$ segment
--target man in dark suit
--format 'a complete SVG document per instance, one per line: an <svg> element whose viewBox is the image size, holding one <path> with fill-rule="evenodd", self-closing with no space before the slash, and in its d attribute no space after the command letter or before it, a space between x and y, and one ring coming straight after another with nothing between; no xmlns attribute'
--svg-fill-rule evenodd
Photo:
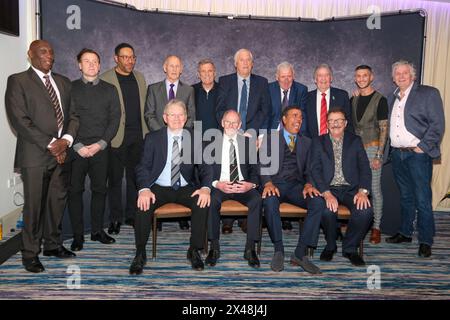
<svg viewBox="0 0 450 320"><path fill-rule="evenodd" d="M37 273L45 270L38 257L41 250L42 239L44 239L44 255L62 258L70 258L76 255L62 246L61 224L67 196L68 178L67 169L64 165L67 150L72 144L78 129L78 119L71 105L71 81L65 77L51 72L54 60L54 54L51 45L45 40L36 40L31 43L28 51L28 55L32 65L27 71L12 75L8 79L5 100L7 114L12 126L17 133L17 143L14 167L20 170L24 187L24 227L22 233L22 243L21 248L23 265L27 271Z"/></svg>
<svg viewBox="0 0 450 320"><path fill-rule="evenodd" d="M140 210L137 214L135 227L136 255L130 267L130 274L141 274L146 263L146 245L150 234L153 211L167 203L179 203L192 209L191 219L192 223L190 245L187 256L195 270L204 270L204 265L199 250L203 249L207 227L208 207L210 203L210 188L212 180L211 166L203 165L198 166L201 183L199 189L194 170L199 160L193 156L202 156L202 152L194 149L193 134L187 130L183 130L187 117L187 111L184 102L174 99L169 101L164 110L163 117L168 126L156 131L151 132L145 137L142 159L136 169L136 173L139 192L137 205Z"/></svg>
<svg viewBox="0 0 450 320"><path fill-rule="evenodd" d="M253 54L247 49L239 49L234 56L236 72L219 78L219 83L222 89L223 97L222 104L217 113L218 122L222 119L224 112L229 109L233 109L239 113L242 121L241 129L244 131L251 129L255 130L252 135L258 135L258 130L269 128L269 121L271 113L271 105L268 84L268 80L261 76L252 74L253 62ZM223 233L232 233L233 219L223 219ZM246 220L242 219L240 221L242 230L246 232Z"/></svg>
<svg viewBox="0 0 450 320"><path fill-rule="evenodd" d="M333 76L331 67L327 64L320 64L315 69L314 74L314 78L317 88L315 90L308 92L308 96L306 108L307 131L307 135L311 138L327 133L327 114L329 110L335 107L339 107L343 109L348 120L346 130L352 132L353 130L350 101L347 92L341 89L331 87Z"/></svg>
<svg viewBox="0 0 450 320"><path fill-rule="evenodd" d="M394 81L398 87L388 98L390 131L390 138L392 149L391 156L394 176L400 192L401 218L401 225L397 234L385 240L389 243L411 242L414 229L413 223L417 214L417 223L419 248L418 255L426 258L431 256L431 249L435 232L435 227L432 206L432 195L431 184L433 159L440 158L440 145L445 127L445 120L442 101L439 91L433 87L421 85L415 82L416 78L416 72L412 63L402 60L392 64L392 74Z"/></svg>
<svg viewBox="0 0 450 320"><path fill-rule="evenodd" d="M309 172L309 151L312 143L309 138L299 134L302 122L302 113L299 106L289 106L282 110L283 127L279 132L268 134L260 149L261 173L261 184L264 188L262 194L264 209L264 213L270 237L274 246L274 253L271 263L271 269L276 272L284 270L284 248L282 236L282 229L279 206L281 202L287 202L308 209L308 213L302 234L305 242L310 244L317 241L321 215L324 207L320 202L316 205L319 193L310 183ZM302 253L297 252L291 257L292 262L302 266L306 270L312 273L320 273L319 269L310 263L306 255L306 246ZM272 160L266 163L265 158Z"/></svg>
<svg viewBox="0 0 450 320"><path fill-rule="evenodd" d="M351 211L351 215L342 245L342 253L354 266L365 266L365 261L357 254L357 249L361 240L363 240L369 228L373 218L373 211L368 197L371 184L371 172L369 162L361 138L345 130L347 123L344 110L336 107L328 112L327 120L328 134L313 138L311 152L311 177L314 185L322 195L321 200L327 205L322 215L322 225L327 243L320 257L321 261L331 261L336 250L337 216L338 204L342 203Z"/></svg>
<svg viewBox="0 0 450 320"><path fill-rule="evenodd" d="M256 151L256 144L246 137L237 133L242 125L239 114L233 110L227 110L224 114L223 118L221 122L224 130L223 136L213 143L216 147L214 156L216 161L213 165L213 176L210 215L210 226L209 239L211 243L211 247L207 257L205 263L211 266L215 266L220 255L220 247L219 243L220 229L220 211L222 202L230 199L238 201L248 207L247 241L245 247L244 256L250 266L256 268L261 266L255 250L255 243L260 240L259 230L262 200L260 195L256 188L259 183L258 170Z"/></svg>

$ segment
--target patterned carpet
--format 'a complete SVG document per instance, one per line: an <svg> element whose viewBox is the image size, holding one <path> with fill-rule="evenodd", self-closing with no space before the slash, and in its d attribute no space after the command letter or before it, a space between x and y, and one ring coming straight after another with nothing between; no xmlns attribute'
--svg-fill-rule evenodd
<svg viewBox="0 0 450 320"><path fill-rule="evenodd" d="M367 280L370 275L365 268L353 267L339 252L331 262L321 262L318 258L325 242L322 236L313 260L323 271L322 275L312 276L289 264L289 257L298 239L297 222L292 231L284 231L286 255L285 271L278 273L271 272L270 265L272 247L266 230L264 229L261 258L261 269L252 270L242 258L245 235L236 225L231 235L221 235L221 257L217 266L200 272L192 271L186 259L189 231L180 231L176 222L163 223L163 229L158 238L158 257L156 261L149 259L143 274L139 276L129 276L128 269L134 254L134 241L133 230L129 227L123 227L115 245L105 245L87 240L84 248L75 259L61 260L45 257L40 258L47 271L40 274L32 274L23 270L21 263L21 257L18 253L0 266L0 299L162 299L190 299L194 300L217 299L249 299L256 300L275 299L363 299L450 299L450 213L436 213L437 233L431 259L417 258L418 243L415 237L411 244L389 245L384 242L375 246L365 241L365 259L367 264L380 267L381 289L368 290ZM80 289L69 289L66 284L70 275L66 270L71 264L80 267ZM146 251L151 258L151 241ZM69 249L71 241L64 242Z"/></svg>

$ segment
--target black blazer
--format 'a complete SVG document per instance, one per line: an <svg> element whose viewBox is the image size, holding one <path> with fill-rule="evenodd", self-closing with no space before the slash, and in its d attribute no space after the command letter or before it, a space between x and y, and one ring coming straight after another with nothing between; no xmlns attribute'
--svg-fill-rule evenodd
<svg viewBox="0 0 450 320"><path fill-rule="evenodd" d="M271 114L271 101L269 91L268 80L261 76L251 74L250 79L250 85L246 121L246 129L253 129L257 130L262 129L267 129L269 126L269 121ZM229 109L238 110L238 100L239 96L238 92L237 73L219 77L219 83L222 89L223 98L222 99L222 105L218 108L217 119L220 124L224 112Z"/></svg>
<svg viewBox="0 0 450 320"><path fill-rule="evenodd" d="M345 179L350 185L352 190L356 191L360 188L370 190L372 176L369 161L360 137L349 132L345 132L344 137L342 155L342 169ZM311 155L311 175L313 184L321 193L330 189L330 185L335 173L335 162L332 144L329 133L321 136L314 138L312 142Z"/></svg>
<svg viewBox="0 0 450 320"><path fill-rule="evenodd" d="M341 89L331 87L330 92L329 109L332 109L334 107L341 107L344 111L346 115L347 120L347 124L346 131L354 132L352 121L352 117L350 101L347 92ZM319 129L317 124L318 118L316 107L317 99L317 89L312 91L308 92L308 96L306 108L307 131L307 135L311 138L317 137L319 134Z"/></svg>
<svg viewBox="0 0 450 320"><path fill-rule="evenodd" d="M267 182L271 181L274 176L280 173L284 159L285 148L287 147L284 137L283 131L280 131L265 135L259 152L260 166L260 173L261 185L264 186ZM296 152L298 171L300 176L296 178L304 184L311 181L310 180L309 155L311 146L311 139L307 137L298 134L296 140ZM279 146L278 151L278 155L272 155L272 148L271 143L273 142L277 141ZM269 175L265 170L271 166L273 166ZM266 164L267 156L268 156L271 162ZM277 158L280 161L277 163Z"/></svg>
<svg viewBox="0 0 450 320"><path fill-rule="evenodd" d="M6 111L10 122L13 128L17 133L17 141L14 168L20 168L46 166L56 164L56 158L48 151L47 147L51 140L58 137L57 121L53 105L47 90L42 80L40 80L36 72L30 67L27 71L11 75L8 79L5 99ZM79 124L79 120L71 101L71 83L69 79L65 77L52 72L52 76L60 93L61 105L64 115L64 121L62 135L69 134L75 139Z"/></svg>
<svg viewBox="0 0 450 320"><path fill-rule="evenodd" d="M149 132L145 137L143 151L140 162L136 167L136 179L138 190L145 188L150 188L160 176L166 164L168 154L167 145L168 141L167 132L167 126L156 131ZM182 151L182 159L186 148L190 148L190 163L181 163L180 170L184 179L191 185L195 187L204 186L211 187L212 179L212 171L210 166L203 164L201 160L202 150L198 150L198 146L194 145L194 136L192 131L183 129L181 153ZM195 172L196 163L201 163L198 165L200 182L200 186L198 184Z"/></svg>

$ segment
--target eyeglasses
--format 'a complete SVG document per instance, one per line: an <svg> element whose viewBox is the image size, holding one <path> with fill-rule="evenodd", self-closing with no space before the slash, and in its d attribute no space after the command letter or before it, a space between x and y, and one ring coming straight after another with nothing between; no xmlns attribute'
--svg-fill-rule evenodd
<svg viewBox="0 0 450 320"><path fill-rule="evenodd" d="M227 126L231 126L236 127L238 126L240 122L236 122L232 121L224 120L224 124Z"/></svg>
<svg viewBox="0 0 450 320"><path fill-rule="evenodd" d="M187 115L183 113L184 114L165 113L167 114L166 115L170 118L183 118Z"/></svg>
<svg viewBox="0 0 450 320"><path fill-rule="evenodd" d="M120 58L126 61L130 60L133 61L134 61L138 58L135 56L129 56L124 55L120 56L117 56Z"/></svg>
<svg viewBox="0 0 450 320"><path fill-rule="evenodd" d="M329 125L336 124L342 125L346 120L344 119L334 119L336 120L331 119L329 120L327 120L327 122Z"/></svg>

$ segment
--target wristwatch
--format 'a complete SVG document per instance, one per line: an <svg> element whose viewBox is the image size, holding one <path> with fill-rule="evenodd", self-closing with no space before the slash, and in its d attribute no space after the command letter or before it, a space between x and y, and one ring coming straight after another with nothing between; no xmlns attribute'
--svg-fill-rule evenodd
<svg viewBox="0 0 450 320"><path fill-rule="evenodd" d="M364 193L367 197L369 195L369 191L367 189L361 188L357 191Z"/></svg>

